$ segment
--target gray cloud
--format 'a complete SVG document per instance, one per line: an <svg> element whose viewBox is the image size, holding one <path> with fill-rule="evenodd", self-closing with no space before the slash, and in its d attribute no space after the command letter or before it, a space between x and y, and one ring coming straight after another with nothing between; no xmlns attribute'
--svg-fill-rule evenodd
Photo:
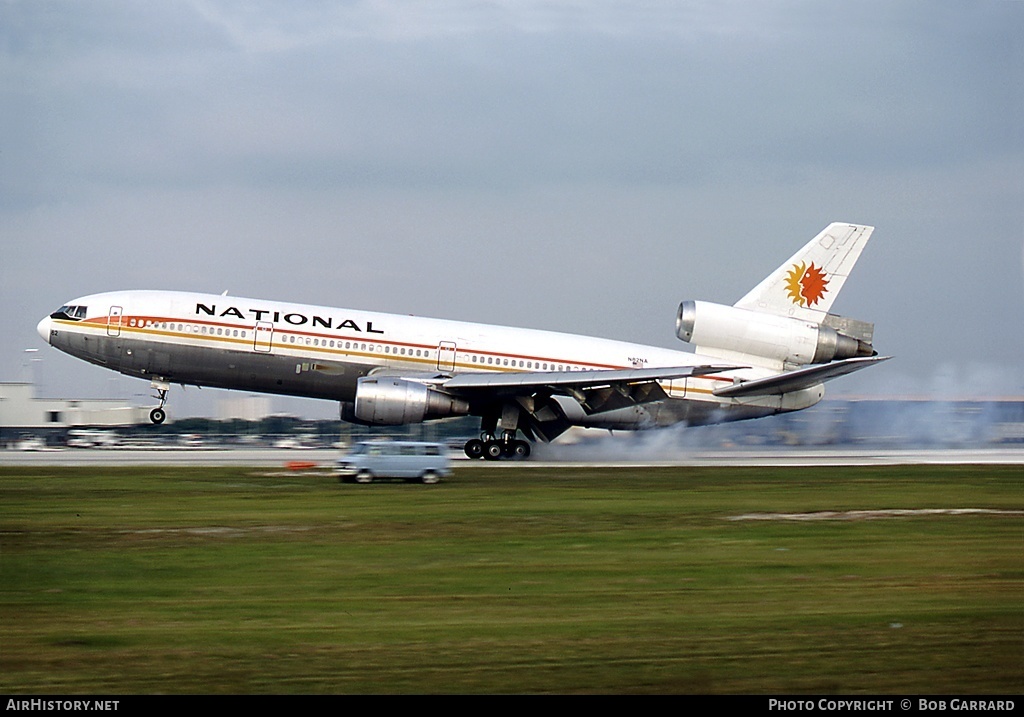
<svg viewBox="0 0 1024 717"><path fill-rule="evenodd" d="M1010 2L724 3L601 2L281 3L183 2L152 5L110 2L11 2L0 9L0 292L7 309L0 325L13 342L0 356L4 377L15 375L38 316L76 294L133 286L212 290L577 331L671 346L675 303L696 296L730 303L830 220L874 223L879 230L836 309L878 322L878 341L912 367L936 365L957 351L985 357L1012 375L1004 390L1021 392L1024 312L1021 108L1023 4ZM86 393L97 372L87 367L76 375Z"/></svg>

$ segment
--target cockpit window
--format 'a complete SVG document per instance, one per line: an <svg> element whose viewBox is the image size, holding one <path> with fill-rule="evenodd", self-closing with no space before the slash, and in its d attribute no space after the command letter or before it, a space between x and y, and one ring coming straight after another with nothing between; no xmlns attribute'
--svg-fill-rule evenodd
<svg viewBox="0 0 1024 717"><path fill-rule="evenodd" d="M57 311L50 315L50 318L61 319L84 319L87 315L87 306L82 306L64 305Z"/></svg>

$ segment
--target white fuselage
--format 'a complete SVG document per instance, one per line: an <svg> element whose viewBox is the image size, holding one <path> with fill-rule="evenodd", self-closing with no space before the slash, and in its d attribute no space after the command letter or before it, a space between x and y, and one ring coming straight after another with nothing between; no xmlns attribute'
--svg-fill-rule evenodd
<svg viewBox="0 0 1024 717"><path fill-rule="evenodd" d="M38 324L39 334L52 345L72 355L122 373L166 384L176 383L294 395L348 402L354 401L357 379L371 375L448 376L471 372L557 372L693 366L714 363L716 359L687 352L571 334L209 294L140 290L96 294L76 299ZM590 416L581 411L568 417L578 425L635 428L683 421L695 424L760 416L808 407L823 396L822 386L781 395L731 399L713 396L713 390L739 378L750 379L778 373L764 368L747 368L713 375L658 382L669 400Z"/></svg>

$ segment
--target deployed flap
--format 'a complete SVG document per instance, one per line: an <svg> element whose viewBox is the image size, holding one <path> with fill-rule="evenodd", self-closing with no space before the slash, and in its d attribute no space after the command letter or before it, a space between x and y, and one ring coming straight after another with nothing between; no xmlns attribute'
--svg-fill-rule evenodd
<svg viewBox="0 0 1024 717"><path fill-rule="evenodd" d="M629 384L618 383L606 386L577 389L573 388L566 391L576 400L588 415L605 412L666 399L667 395L660 385L654 381Z"/></svg>
<svg viewBox="0 0 1024 717"><path fill-rule="evenodd" d="M554 395L560 394L574 401L588 414L600 413L665 399L667 395L657 381L700 376L744 367L732 365L609 370L542 372L466 373L436 382L439 389L472 400L488 395L516 396L528 413L539 420L545 407L552 411L551 400ZM524 401L537 402L536 406L525 406Z"/></svg>
<svg viewBox="0 0 1024 717"><path fill-rule="evenodd" d="M807 388L839 376L845 375L888 359L891 357L863 357L861 358L852 358L828 364L800 369L775 376L738 383L714 390L714 395L722 397L737 397L767 395L778 395Z"/></svg>

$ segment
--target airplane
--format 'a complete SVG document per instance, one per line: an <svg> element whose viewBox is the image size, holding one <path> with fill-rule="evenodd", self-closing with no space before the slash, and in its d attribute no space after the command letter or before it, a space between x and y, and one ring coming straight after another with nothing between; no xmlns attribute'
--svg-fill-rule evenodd
<svg viewBox="0 0 1024 717"><path fill-rule="evenodd" d="M695 348L689 352L572 334L210 294L149 290L98 293L72 300L39 322L37 332L52 346L75 357L130 376L149 380L160 402L149 414L153 424L163 423L168 392L173 383L297 396L338 401L342 420L365 425L400 425L469 414L481 418L480 437L469 440L463 449L470 458L521 459L531 455L531 441L550 442L572 426L633 430L681 424L699 425L755 418L809 408L824 397L824 382L888 359L872 349L874 324L828 313L874 227L833 222L732 306L692 300L682 301L676 315L676 336Z"/></svg>

